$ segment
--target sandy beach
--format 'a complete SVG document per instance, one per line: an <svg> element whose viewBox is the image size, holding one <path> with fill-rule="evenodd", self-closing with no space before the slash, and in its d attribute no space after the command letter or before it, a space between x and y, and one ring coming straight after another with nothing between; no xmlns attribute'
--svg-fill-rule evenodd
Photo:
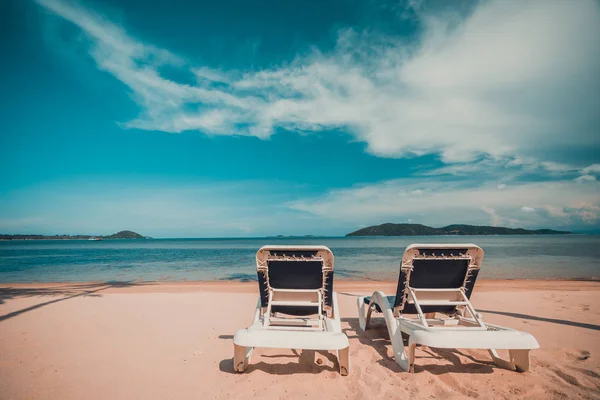
<svg viewBox="0 0 600 400"><path fill-rule="evenodd" d="M527 331L536 337L542 347L532 353L532 368L523 374L500 369L493 364L485 351L418 348L415 374L402 373L393 360L384 322L381 318L367 334L359 331L356 309L356 296L380 289L393 294L395 282L337 281L334 288L338 293L344 330L350 340L351 373L348 377L340 377L333 354L257 349L247 373L234 374L232 337L236 330L250 323L257 296L257 284L234 282L35 284L0 284L0 399L229 399L258 397L271 399L312 397L317 398L462 398L600 398L600 282L572 281L480 281L471 300L487 321Z"/></svg>

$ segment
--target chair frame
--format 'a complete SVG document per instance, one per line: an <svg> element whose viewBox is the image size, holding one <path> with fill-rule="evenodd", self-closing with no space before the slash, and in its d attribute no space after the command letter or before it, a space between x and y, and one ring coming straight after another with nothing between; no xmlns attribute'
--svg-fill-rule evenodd
<svg viewBox="0 0 600 400"><path fill-rule="evenodd" d="M364 297L358 297L357 302L360 329L364 331L368 329L372 313L379 307L385 319L397 364L405 371L414 372L416 345L422 345L439 348L476 348L487 349L494 362L501 367L522 372L529 370L529 351L540 347L533 336L513 329L486 323L470 302L466 292L466 287L475 271L479 270L483 257L483 250L472 244L433 244L429 245L415 244L406 249L400 269L405 275L402 301L395 306L390 304L385 294L380 291L374 292L368 305L364 304ZM410 286L410 275L414 269L413 262L419 259L468 260L469 264L462 285L457 288L414 288ZM421 310L423 306L456 306L454 313L435 318L439 313L425 313ZM466 254L430 256L421 254L422 250L443 250L446 249L467 249ZM415 318L402 314L406 304L414 304L417 314ZM497 352L498 349L509 349L509 360L502 359ZM409 335L407 352L405 348L402 333Z"/></svg>
<svg viewBox="0 0 600 400"><path fill-rule="evenodd" d="M265 276L267 287L268 304L264 308L259 296L251 327L238 330L234 336L234 371L244 372L249 364L254 347L336 351L341 375L349 375L349 340L342 331L337 298L337 294L332 291L332 306L328 306L325 300L326 294L327 276L334 271L334 255L326 246L264 246L257 253L257 272ZM289 289L273 287L269 279L269 261L289 261L293 262L318 261L322 262L322 286L317 289ZM316 319L303 316L280 316L272 310L273 306L285 306L314 308ZM309 257L298 257L285 255L295 251L312 251L317 253ZM283 252L284 256L276 254Z"/></svg>

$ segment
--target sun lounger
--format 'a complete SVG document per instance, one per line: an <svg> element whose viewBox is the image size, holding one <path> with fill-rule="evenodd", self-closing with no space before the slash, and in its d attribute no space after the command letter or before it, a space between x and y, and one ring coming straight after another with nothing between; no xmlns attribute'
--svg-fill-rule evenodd
<svg viewBox="0 0 600 400"><path fill-rule="evenodd" d="M249 328L238 330L234 336L234 369L241 373L248 367L253 347L337 351L340 373L346 376L349 372L349 344L347 336L342 332L337 297L333 289L334 256L326 246L264 246L257 253L256 258L259 289L260 293L252 324Z"/></svg>
<svg viewBox="0 0 600 400"><path fill-rule="evenodd" d="M482 320L482 316L476 312L469 300L483 260L483 250L472 244L425 245L417 244L408 247L403 256L397 290L395 296L387 296L381 291L375 291L371 297L358 297L358 308L360 328L364 330L368 329L372 311L383 313L391 341L395 360L402 369L409 372L414 372L415 356L415 346L420 345L436 348L458 348L487 349L495 363L504 368L524 372L529 369L529 351L540 347L532 335L512 329L486 323ZM502 359L496 352L501 349L509 350L509 360ZM407 336L408 353L405 349L405 340Z"/></svg>

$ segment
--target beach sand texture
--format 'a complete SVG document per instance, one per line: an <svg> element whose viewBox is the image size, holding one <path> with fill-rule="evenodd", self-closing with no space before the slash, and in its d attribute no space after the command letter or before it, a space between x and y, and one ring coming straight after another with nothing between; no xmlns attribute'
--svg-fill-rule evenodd
<svg viewBox="0 0 600 400"><path fill-rule="evenodd" d="M481 281L475 289L473 302L486 321L526 331L538 338L541 349L532 352L531 371L522 374L501 369L492 364L486 351L418 348L415 374L403 373L393 361L384 319L376 319L373 330L363 333L358 328L355 296L381 289L392 295L396 286L393 282L337 281L336 285L344 330L350 340L351 373L347 378L339 375L334 355L324 352L298 352L290 350L256 349L246 374L234 373L232 337L236 330L250 324L257 297L257 284L233 282L105 284L38 284L0 285L0 399L236 399L257 397L266 399L301 398L433 398L600 398L600 283L565 281Z"/></svg>

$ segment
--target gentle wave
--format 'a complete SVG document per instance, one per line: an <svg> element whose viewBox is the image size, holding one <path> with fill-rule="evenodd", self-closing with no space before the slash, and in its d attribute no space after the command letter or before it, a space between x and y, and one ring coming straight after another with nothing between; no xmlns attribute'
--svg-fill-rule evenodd
<svg viewBox="0 0 600 400"><path fill-rule="evenodd" d="M153 280L160 281L199 280L224 280L251 281L256 279L255 256L257 249L266 244L321 244L330 247L335 255L336 276L340 279L359 279L392 280L397 279L399 264L405 248L411 243L474 243L484 248L485 256L481 277L491 279L598 279L600 275L600 236L595 235L546 236L470 236L333 238L267 239L180 239L73 241L0 241L0 282L74 282L120 280Z"/></svg>

